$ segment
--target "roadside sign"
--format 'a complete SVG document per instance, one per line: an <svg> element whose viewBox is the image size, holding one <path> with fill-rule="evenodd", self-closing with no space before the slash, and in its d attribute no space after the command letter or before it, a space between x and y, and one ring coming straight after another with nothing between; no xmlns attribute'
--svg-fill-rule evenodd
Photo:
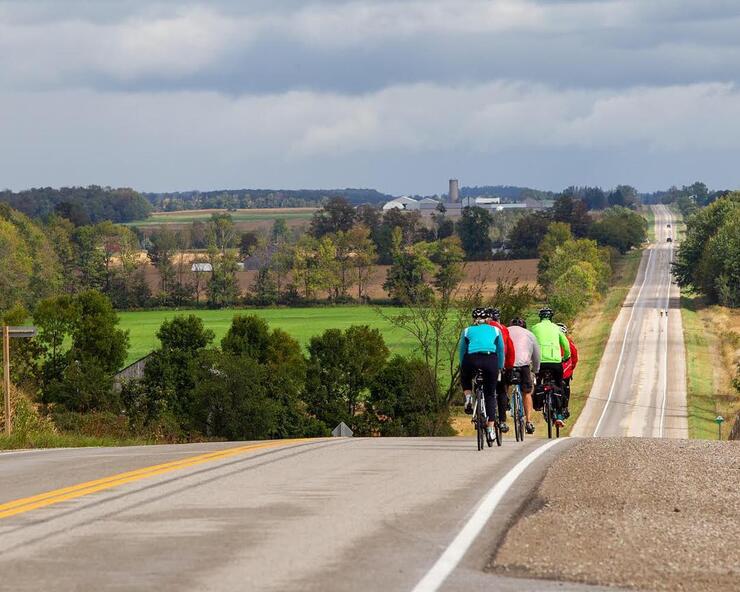
<svg viewBox="0 0 740 592"><path fill-rule="evenodd" d="M37 331L36 327L32 326L9 326L8 329L10 338L31 338L37 336Z"/></svg>
<svg viewBox="0 0 740 592"><path fill-rule="evenodd" d="M334 429L332 432L332 437L353 437L353 432L344 422L340 422Z"/></svg>
<svg viewBox="0 0 740 592"><path fill-rule="evenodd" d="M10 436L12 429L12 424L10 398L10 340L16 338L31 338L37 335L36 327L32 326L3 326L2 330L3 338L3 380L4 402L4 415L5 433Z"/></svg>

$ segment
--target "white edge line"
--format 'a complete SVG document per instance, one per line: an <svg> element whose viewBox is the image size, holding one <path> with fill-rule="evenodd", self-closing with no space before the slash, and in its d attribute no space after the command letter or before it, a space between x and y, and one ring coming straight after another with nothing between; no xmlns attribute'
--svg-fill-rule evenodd
<svg viewBox="0 0 740 592"><path fill-rule="evenodd" d="M539 457L552 447L561 442L568 440L568 437L551 440L530 453L515 466L489 490L465 525L426 574L413 589L412 592L436 592L450 574L454 570L492 515L494 511L514 481Z"/></svg>
<svg viewBox="0 0 740 592"><path fill-rule="evenodd" d="M671 242L670 250L668 284L665 309L666 311L666 323L665 336L666 346L665 351L663 381L663 396L662 400L660 421L659 428L659 437L663 438L664 428L664 422L667 398L668 363L669 341L669 321L667 313L670 305L671 279L671 267L674 251L673 246L673 242ZM669 209L666 208L671 229L673 235L673 220Z"/></svg>
<svg viewBox="0 0 740 592"><path fill-rule="evenodd" d="M655 248L651 248L649 253L648 260L645 269L645 276L637 295L633 303L631 312L624 333L623 341L613 379L610 388L607 399L599 419L593 433L593 437L596 437L598 431L605 415L612 397L614 389L622 362L624 352L635 309L641 295L649 274L648 272Z"/></svg>

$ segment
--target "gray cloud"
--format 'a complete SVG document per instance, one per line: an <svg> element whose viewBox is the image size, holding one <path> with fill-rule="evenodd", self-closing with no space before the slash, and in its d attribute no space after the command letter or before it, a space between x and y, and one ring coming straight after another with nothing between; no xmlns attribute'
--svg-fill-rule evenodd
<svg viewBox="0 0 740 592"><path fill-rule="evenodd" d="M465 181L538 184L552 189L568 183L636 182L648 188L701 177L717 185L738 185L732 164L740 150L740 37L740 5L734 1L650 0L554 1L516 0L233 1L189 2L90 2L43 0L32 2L0 2L0 185L16 186L94 182L133 185L143 189L239 186L322 186L369 185L396 192L434 191L442 181L428 176L428 170L468 177ZM670 162L687 164L672 171Z"/></svg>

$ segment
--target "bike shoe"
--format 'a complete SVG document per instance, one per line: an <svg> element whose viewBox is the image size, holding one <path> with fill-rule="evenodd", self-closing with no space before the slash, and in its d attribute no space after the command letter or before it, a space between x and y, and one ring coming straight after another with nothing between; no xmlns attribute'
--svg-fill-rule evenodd
<svg viewBox="0 0 740 592"><path fill-rule="evenodd" d="M567 419L571 416L570 415L569 409L565 408L563 412L563 419Z"/></svg>
<svg viewBox="0 0 740 592"><path fill-rule="evenodd" d="M466 414L472 415L473 413L473 403L472 396L468 395L465 398L464 410Z"/></svg>
<svg viewBox="0 0 740 592"><path fill-rule="evenodd" d="M554 423L554 425L557 427L561 429L565 427L565 423L563 419L561 417L557 417Z"/></svg>
<svg viewBox="0 0 740 592"><path fill-rule="evenodd" d="M535 430L535 427L533 423L529 422L528 421L525 425L525 432L528 434L534 434Z"/></svg>
<svg viewBox="0 0 740 592"><path fill-rule="evenodd" d="M499 424L499 428L502 433L506 433L509 431L509 427L506 422L502 422Z"/></svg>

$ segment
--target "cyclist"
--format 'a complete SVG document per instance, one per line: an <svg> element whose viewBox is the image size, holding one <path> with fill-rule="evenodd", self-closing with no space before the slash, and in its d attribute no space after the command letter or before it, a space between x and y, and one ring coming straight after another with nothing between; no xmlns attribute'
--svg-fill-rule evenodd
<svg viewBox="0 0 740 592"><path fill-rule="evenodd" d="M465 412L469 414L473 413L472 384L473 378L477 370L481 369L483 373L485 403L488 416L488 426L489 438L493 428L496 385L499 372L503 368L504 358L504 344L501 331L487 324L485 309L477 308L472 311L473 324L462 331L459 343L460 375L465 397Z"/></svg>
<svg viewBox="0 0 740 592"><path fill-rule="evenodd" d="M525 418L525 430L527 434L533 434L535 430L534 424L530 421L533 408L532 395L534 388L532 373L538 374L540 366L540 347L533 333L527 329L526 321L519 316L510 321L509 333L516 352L514 367L519 370L521 378L521 387Z"/></svg>
<svg viewBox="0 0 740 592"><path fill-rule="evenodd" d="M576 346L571 338L568 334L568 330L566 325L562 323L556 323L564 335L565 335L570 347L571 357L563 361L563 386L564 406L563 413L564 419L568 419L570 415L569 411L570 385L574 371L578 362L578 351Z"/></svg>
<svg viewBox="0 0 740 592"><path fill-rule="evenodd" d="M534 325L531 330L538 342L541 352L541 359L540 370L537 376L540 381L544 371L550 371L561 393L563 392L563 361L571 358L570 345L565 336L556 325L552 322L553 312L550 307L544 307L539 312L540 322ZM555 425L561 428L565 425L562 410L557 410Z"/></svg>
<svg viewBox="0 0 740 592"><path fill-rule="evenodd" d="M499 308L486 308L486 323L499 329L502 334L505 354L504 359L504 370L499 381L498 380L496 391L499 411L500 427L502 433L508 432L509 428L506 422L506 412L509 406L508 393L508 374L514 366L515 356L515 347L510 337L508 328L500 322L500 318L501 314Z"/></svg>

